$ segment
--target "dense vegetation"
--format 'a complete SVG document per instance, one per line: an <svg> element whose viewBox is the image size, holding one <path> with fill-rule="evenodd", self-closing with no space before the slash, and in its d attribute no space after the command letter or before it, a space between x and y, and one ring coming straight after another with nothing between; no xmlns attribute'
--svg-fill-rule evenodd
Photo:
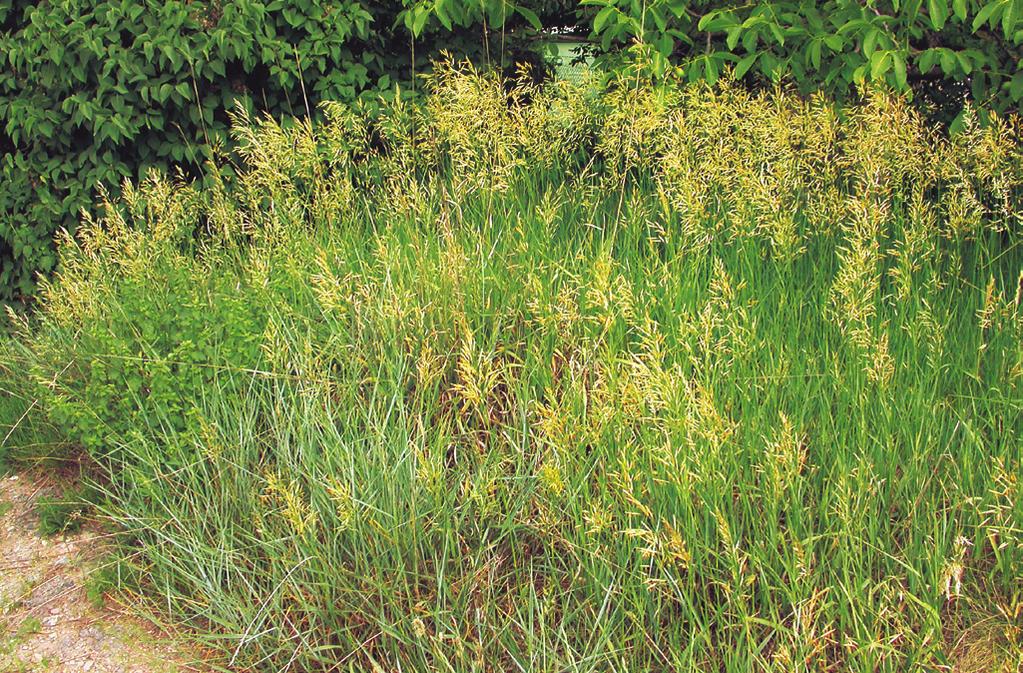
<svg viewBox="0 0 1023 673"><path fill-rule="evenodd" d="M51 272L57 260L51 239L60 228L74 230L83 208L91 208L100 187L116 190L124 178L139 179L151 168L184 167L191 175L228 143L229 112L239 105L288 118L314 109L323 100L369 100L390 95L395 82L409 83L415 68L427 69L429 56L437 54L436 35L420 35L417 49L398 18L401 2L290 0L217 0L198 2L187 0L69 0L58 2L0 1L0 287L2 298L32 291L36 271ZM482 59L479 32L467 29L441 35L446 49Z"/></svg>
<svg viewBox="0 0 1023 673"><path fill-rule="evenodd" d="M234 129L243 162L230 189L212 171L204 188L152 175L60 242L61 269L42 289L38 316L4 350L5 384L28 402L11 417L21 428L47 429L86 452L98 471L104 512L124 532L118 576L203 633L229 664L258 670L679 671L1014 671L1023 661L1023 495L1020 491L1023 364L1023 323L1020 230L1023 148L1019 121L994 119L944 140L900 98L878 94L843 110L781 91L758 94L727 84L651 89L614 82L515 86L447 63L430 78L424 106L395 98L373 122L346 105L327 105L321 125L240 119Z"/></svg>
<svg viewBox="0 0 1023 673"><path fill-rule="evenodd" d="M974 103L1003 112L1016 107L1023 96L1023 2L1016 0L896 0L891 2L767 0L757 2L702 0L581 0L574 21L563 15L562 25L581 25L591 31L609 57L618 61L625 50L626 64L641 74L658 78L681 76L691 81L702 79L712 83L724 75L769 82L790 76L804 93L822 90L841 99L852 94L865 82L885 82L897 91L914 91L937 116L958 113L969 95ZM502 0L417 0L405 15L413 32L432 21L449 28L508 13Z"/></svg>
<svg viewBox="0 0 1023 673"><path fill-rule="evenodd" d="M180 167L191 177L201 176L202 163L229 147L228 114L238 104L286 118L315 110L321 100L364 100L373 106L381 95L392 97L396 83L414 88L414 72L423 72L441 48L485 62L509 66L524 53L536 27L564 28L596 38L604 62L636 67L643 76L714 80L726 72L753 85L791 77L807 93L821 89L842 100L866 82L884 82L898 90L910 90L934 118L948 123L969 96L977 107L1004 112L1017 106L1023 94L1023 0L921 0L878 2L780 0L750 3L673 0L533 0L519 4L502 0L338 1L310 0L66 0L59 2L0 0L0 299L31 293L38 272L50 273L57 262L52 239L59 228L74 230L83 208L90 210L99 187L115 192L124 178L139 179L152 167Z"/></svg>
<svg viewBox="0 0 1023 673"><path fill-rule="evenodd" d="M958 113L969 96L975 104L1005 112L1016 108L1023 95L1023 3L1016 0L896 0L889 2L780 0L757 2L654 0L638 4L630 0L584 0L584 4L599 8L592 25L607 46L627 39L647 70L659 75L679 66L685 78L713 81L730 67L737 78L753 73L768 81L789 75L805 94L822 89L839 98L849 97L864 82L884 82L897 91L913 91L938 116Z"/></svg>

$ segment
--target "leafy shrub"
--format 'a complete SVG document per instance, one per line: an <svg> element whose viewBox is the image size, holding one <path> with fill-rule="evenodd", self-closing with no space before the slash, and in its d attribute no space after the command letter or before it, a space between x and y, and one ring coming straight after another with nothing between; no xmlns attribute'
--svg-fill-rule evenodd
<svg viewBox="0 0 1023 673"><path fill-rule="evenodd" d="M760 83L786 78L796 83L805 95L818 90L840 98L848 98L867 82L885 82L897 91L914 91L922 104L947 124L961 110L963 101L970 96L976 106L990 107L1002 113L1016 109L1023 96L1023 69L1019 45L1023 44L1023 7L1018 0L924 0L886 2L775 0L760 2L724 2L717 0L582 0L575 15L563 12L560 24L589 30L604 52L602 59L618 68L637 69L641 75L713 82L723 75ZM432 25L461 25L511 11L502 1L450 0L443 2L419 0L402 14L413 32Z"/></svg>
<svg viewBox="0 0 1023 673"><path fill-rule="evenodd" d="M755 3L658 0L640 5L623 0L588 0L582 4L594 6L593 28L606 47L616 43L633 42L631 49L652 72L662 76L678 65L688 80L705 79L711 83L727 71L740 78L754 72L770 82L787 75L805 92L821 90L844 97L866 82L885 82L900 92L912 89L929 104L958 112L968 94L976 104L1005 112L1014 109L1023 97L1023 73L1018 52L1023 39L1023 5L1013 0L940 0L869 3L840 0L826 2L776 1Z"/></svg>
<svg viewBox="0 0 1023 673"><path fill-rule="evenodd" d="M76 228L81 209L90 209L100 187L116 192L123 179L142 180L151 168L182 167L190 177L200 177L204 163L229 147L229 112L239 105L290 118L316 109L320 100L363 100L372 106L397 83L411 85L441 48L509 69L529 50L529 34L516 29L545 26L593 31L613 64L626 46L647 74L713 81L728 69L749 81L790 77L807 92L821 90L844 97L866 81L885 81L900 90L912 88L933 107L958 110L968 89L976 105L1003 112L1014 107L1023 95L1019 48L1023 33L1019 0L886 3L870 7L843 0L823 4L787 1L755 4L661 0L651 2L540 0L524 3L443 1L367 3L360 0L224 0L184 1L72 0L46 3L0 0L0 241L0 297L9 298L31 292L37 272L51 273L57 260L52 241L57 230Z"/></svg>
<svg viewBox="0 0 1023 673"><path fill-rule="evenodd" d="M756 94L728 84L656 90L599 84L509 85L476 70L442 64L421 107L397 98L373 121L344 106L329 106L320 125L240 119L236 134L244 162L233 185L199 187L153 175L61 243L61 270L43 286L38 327L21 338L41 409L95 455L106 494L105 514L125 527L124 562L142 571L157 602L206 631L229 665L254 668L452 670L902 670L983 659L1011 671L1021 655L1013 640L1023 566L1019 483L1023 346L1019 234L1023 149L1018 121L993 120L948 139L934 134L902 99L879 94L839 115L833 105L784 93ZM980 651L972 636L981 628L1006 646Z"/></svg>

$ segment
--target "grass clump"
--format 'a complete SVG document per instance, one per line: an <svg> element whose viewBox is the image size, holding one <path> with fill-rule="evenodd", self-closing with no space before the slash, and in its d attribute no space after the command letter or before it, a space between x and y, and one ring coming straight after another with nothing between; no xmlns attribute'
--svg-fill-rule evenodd
<svg viewBox="0 0 1023 673"><path fill-rule="evenodd" d="M52 535L74 533L80 530L84 522L84 516L87 505L83 499L81 491L69 491L60 496L42 496L36 501L35 510L39 520L39 532L43 535Z"/></svg>
<svg viewBox="0 0 1023 673"><path fill-rule="evenodd" d="M142 571L144 589L177 619L205 630L228 664L252 669L511 671L839 671L945 670L965 657L1009 671L1020 663L1022 322L1019 232L1023 153L1018 122L1004 119L946 140L933 135L899 98L876 95L847 110L777 92L756 95L730 87L647 90L612 85L511 85L451 64L437 68L424 107L396 102L378 119L335 105L319 127L239 119L236 128L245 159L235 192L149 178L61 243L61 273L44 287L39 325L19 330L24 377L33 381L46 417L93 456L105 492L103 512L125 530L124 562Z"/></svg>

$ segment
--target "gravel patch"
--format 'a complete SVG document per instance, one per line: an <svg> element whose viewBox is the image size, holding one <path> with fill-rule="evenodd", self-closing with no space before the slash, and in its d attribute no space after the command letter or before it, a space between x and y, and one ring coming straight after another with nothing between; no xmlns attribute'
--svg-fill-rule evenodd
<svg viewBox="0 0 1023 673"><path fill-rule="evenodd" d="M88 600L83 585L88 573L102 553L104 537L101 531L89 526L76 533L45 538L40 536L34 506L39 497L53 491L46 481L23 475L0 477L0 673L176 673L205 671L199 659L146 624L108 607L98 607Z"/></svg>

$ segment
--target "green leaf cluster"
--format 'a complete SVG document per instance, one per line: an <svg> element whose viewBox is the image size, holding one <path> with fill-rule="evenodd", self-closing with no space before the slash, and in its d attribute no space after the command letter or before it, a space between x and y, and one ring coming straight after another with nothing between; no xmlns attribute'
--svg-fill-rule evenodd
<svg viewBox="0 0 1023 673"><path fill-rule="evenodd" d="M607 50L624 47L635 57L630 61L656 78L675 73L689 80L713 82L727 72L737 78L758 78L769 82L788 77L805 92L823 89L842 98L866 84L882 82L899 91L913 91L928 97L945 96L950 108L959 108L971 97L976 104L1003 112L1016 108L1023 95L1023 0L931 0L851 1L764 0L756 2L689 0L584 0L593 33Z"/></svg>

